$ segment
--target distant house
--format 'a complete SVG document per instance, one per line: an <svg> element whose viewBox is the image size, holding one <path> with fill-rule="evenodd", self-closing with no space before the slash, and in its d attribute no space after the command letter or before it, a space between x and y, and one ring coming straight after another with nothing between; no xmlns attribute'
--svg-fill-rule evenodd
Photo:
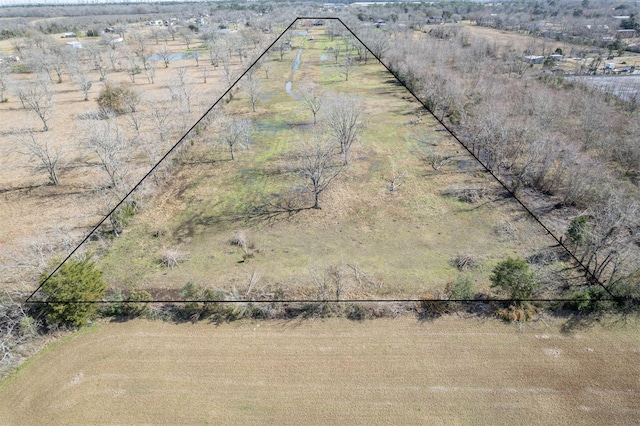
<svg viewBox="0 0 640 426"><path fill-rule="evenodd" d="M544 60L544 56L541 56L530 55L523 57L523 61L530 64L542 64Z"/></svg>
<svg viewBox="0 0 640 426"><path fill-rule="evenodd" d="M635 38L636 36L636 30L634 29L623 29L621 30L617 30L616 33L616 37L621 38Z"/></svg>
<svg viewBox="0 0 640 426"><path fill-rule="evenodd" d="M61 38L76 38L76 34L73 32L67 32L62 35Z"/></svg>
<svg viewBox="0 0 640 426"><path fill-rule="evenodd" d="M549 58L555 61L559 61L563 59L564 56L560 54L553 54L549 55Z"/></svg>

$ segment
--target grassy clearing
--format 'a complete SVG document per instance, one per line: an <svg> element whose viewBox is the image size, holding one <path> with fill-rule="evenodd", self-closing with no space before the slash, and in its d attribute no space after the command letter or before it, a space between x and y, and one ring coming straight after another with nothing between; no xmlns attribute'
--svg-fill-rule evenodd
<svg viewBox="0 0 640 426"><path fill-rule="evenodd" d="M91 333L79 334L48 350L46 357L38 356L0 387L0 418L8 424L30 424L45 417L50 424L143 423L190 424L291 424L303 421L307 424L431 424L452 423L513 424L514 420L529 424L630 424L640 418L638 371L638 324L623 325L610 323L564 334L553 320L526 325L519 333L514 326L494 321L445 317L430 323L405 318L354 322L339 319L296 322L242 322L218 326L137 321L101 325Z"/></svg>
<svg viewBox="0 0 640 426"><path fill-rule="evenodd" d="M425 292L438 291L459 273L450 261L460 252L473 253L482 265L471 273L478 291L488 291L489 266L509 255L525 256L537 248L551 245L508 199L503 199L499 188L473 162L453 140L447 138L434 121L418 116L419 106L380 64L357 65L348 81L326 79L326 70L340 71L328 60L320 60L328 42L317 32L315 42L305 42L301 63L293 78L294 94L299 81L312 80L324 87L327 93L348 93L364 103L366 128L354 149L351 164L327 192L322 194L322 210L303 210L293 215L255 216L256 210L280 201L293 189L304 185L292 168L295 151L313 128L311 114L302 103L285 93L284 84L291 76L291 64L298 50L294 48L285 61L274 60L270 78L261 81L269 99L264 99L255 113L250 112L249 101L241 90L225 108L230 112L258 123L249 150L238 152L236 161L230 161L228 152L205 143L196 142L185 163L162 195L137 217L101 261L106 279L114 287L136 287L148 289L181 289L189 280L206 287L228 290L247 286L250 275L260 275L259 287L280 288L295 296L311 296L315 290L314 275L338 267L348 283L345 297L391 296L396 297L416 297ZM486 188L489 195L479 203L470 204L442 194L450 189ZM188 253L189 260L171 271L160 266L159 258L167 247ZM436 172L423 161L425 149L452 156L455 160ZM242 231L253 244L248 254L230 244L231 237ZM399 191L390 192L388 181L394 170L405 175ZM368 287L356 282L356 268L371 277ZM514 232L503 239L495 230L506 223ZM204 135L205 141L216 138L213 125ZM325 112L321 108L318 127L322 126ZM165 215L153 211L168 208Z"/></svg>

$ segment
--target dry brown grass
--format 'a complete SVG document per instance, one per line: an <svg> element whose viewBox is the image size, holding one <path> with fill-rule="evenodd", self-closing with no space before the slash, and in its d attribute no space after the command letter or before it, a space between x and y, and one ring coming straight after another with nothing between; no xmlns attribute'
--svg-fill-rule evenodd
<svg viewBox="0 0 640 426"><path fill-rule="evenodd" d="M31 251L33 242L47 242L55 229L64 229L68 238L77 243L108 211L102 202L100 193L94 189L104 184L104 177L96 167L96 158L82 148L78 116L99 109L95 100L103 85L96 70L89 73L93 82L88 101L83 100L84 96L76 85L70 81L69 75L63 74L63 83L51 85L54 106L49 131L43 134L41 124L34 114L21 108L20 103L13 90L7 91L8 102L0 103L0 212L0 220L3 224L0 234L0 251ZM143 102L137 109L143 115L148 109L144 102L152 104L169 98L168 84L174 77L178 67L187 67L186 79L194 93L191 123L216 99L224 85L221 66L218 70L211 69L205 85L193 59L173 61L168 69L158 62L155 84L150 84L143 74L138 75L133 86ZM19 139L22 133L33 130L39 138L47 137L55 150L64 149L64 164L59 172L60 186L49 186L45 175L32 173L30 159L22 154ZM127 167L131 168L129 180L131 187L149 170L149 162L140 149L131 156ZM108 80L113 84L131 84L125 69L108 73ZM4 274L0 281L0 288L13 288L20 271L12 268L10 274ZM121 131L131 138L134 134L127 117L123 115L117 118ZM143 120L142 135L155 134L149 120ZM177 131L168 137L162 152L174 143L181 134ZM167 44L171 51L182 51L186 47L177 40ZM34 74L10 74L16 81L34 79ZM8 52L11 48L7 41L0 43L0 51ZM55 42L64 43L64 39L51 35ZM150 51L160 47L151 42ZM211 67L205 60L199 65ZM175 116L172 121L179 122Z"/></svg>
<svg viewBox="0 0 640 426"><path fill-rule="evenodd" d="M599 326L571 334L560 334L558 324L533 323L519 331L512 325L491 321L445 317L432 322L421 322L405 317L359 322L338 319L295 322L244 322L215 326L208 324L174 324L140 321L104 324L89 332L79 334L35 357L28 365L0 386L0 417L7 424L30 424L46 419L49 424L222 424L472 424L632 424L640 419L638 369L640 348L637 324Z"/></svg>

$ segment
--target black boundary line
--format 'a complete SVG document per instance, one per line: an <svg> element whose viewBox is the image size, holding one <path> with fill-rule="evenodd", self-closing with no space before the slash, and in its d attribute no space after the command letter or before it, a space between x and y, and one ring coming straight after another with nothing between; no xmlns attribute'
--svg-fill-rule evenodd
<svg viewBox="0 0 640 426"><path fill-rule="evenodd" d="M45 305L58 304L97 304L130 303L155 304L162 303L170 304L187 303L218 303L222 304L265 303L375 303L409 303L413 302L438 303L448 303L452 302L465 303L485 303L502 302L506 303L521 302L546 302L550 303L557 302L570 302L595 301L591 299L491 299L421 299L412 298L410 299L256 299L202 300L198 299L190 300L130 300L114 301L102 300L92 301L62 300L58 301L52 300L26 302L30 304L41 304ZM596 301L616 301L613 299L599 299Z"/></svg>
<svg viewBox="0 0 640 426"><path fill-rule="evenodd" d="M167 300L145 301L130 300L114 301L101 300L97 301L65 300L29 301L40 289L61 267L91 236L144 181L187 137L191 132L218 104L237 84L246 74L277 42L280 38L300 20L310 20L314 19L335 20L341 23L346 29L422 106L502 187L570 256L587 274L591 281L598 284L609 294L610 298L606 299L599 299L599 301L619 301L610 291L566 246L507 186L502 180L497 177L473 151L468 148L461 138L429 109L425 103L411 90L399 76L395 73L338 17L303 17L295 18L282 32L191 127L184 134L167 152L140 180L123 198L90 232L23 302L29 304L81 304L140 303L221 303L376 303L427 302L442 303L449 302L472 303L507 302L578 302L582 299L451 299L447 300L403 299L295 299L287 300L278 299L262 300L223 300L219 301L203 300Z"/></svg>

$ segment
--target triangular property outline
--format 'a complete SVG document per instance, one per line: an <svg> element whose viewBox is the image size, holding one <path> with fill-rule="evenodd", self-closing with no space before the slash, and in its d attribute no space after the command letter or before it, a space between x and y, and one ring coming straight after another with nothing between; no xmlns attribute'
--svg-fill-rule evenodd
<svg viewBox="0 0 640 426"><path fill-rule="evenodd" d="M240 81L299 20L331 20L339 22L389 73L436 121L500 186L524 211L530 217L568 254L577 267L583 270L588 281L592 284L601 286L613 301L617 299L610 291L571 251L564 243L562 239L556 236L481 159L463 140L418 97L416 93L359 38L339 17L308 17L302 16L293 20L267 48L257 57L184 134L116 205L105 217L96 224L86 236L39 285L25 300L25 303L111 303L106 301L61 300L34 301L31 300L48 280L62 267L99 228L142 184L188 137L191 133ZM256 300L250 302L261 303L330 302L415 302L421 299L363 299L317 300L305 299L303 300ZM505 302L513 299L457 299L444 301L475 302L497 301ZM206 300L156 300L150 303L211 302ZM517 299L521 301L566 301L566 299ZM224 300L223 303L246 303L246 300ZM122 300L118 303L141 303L141 301Z"/></svg>

